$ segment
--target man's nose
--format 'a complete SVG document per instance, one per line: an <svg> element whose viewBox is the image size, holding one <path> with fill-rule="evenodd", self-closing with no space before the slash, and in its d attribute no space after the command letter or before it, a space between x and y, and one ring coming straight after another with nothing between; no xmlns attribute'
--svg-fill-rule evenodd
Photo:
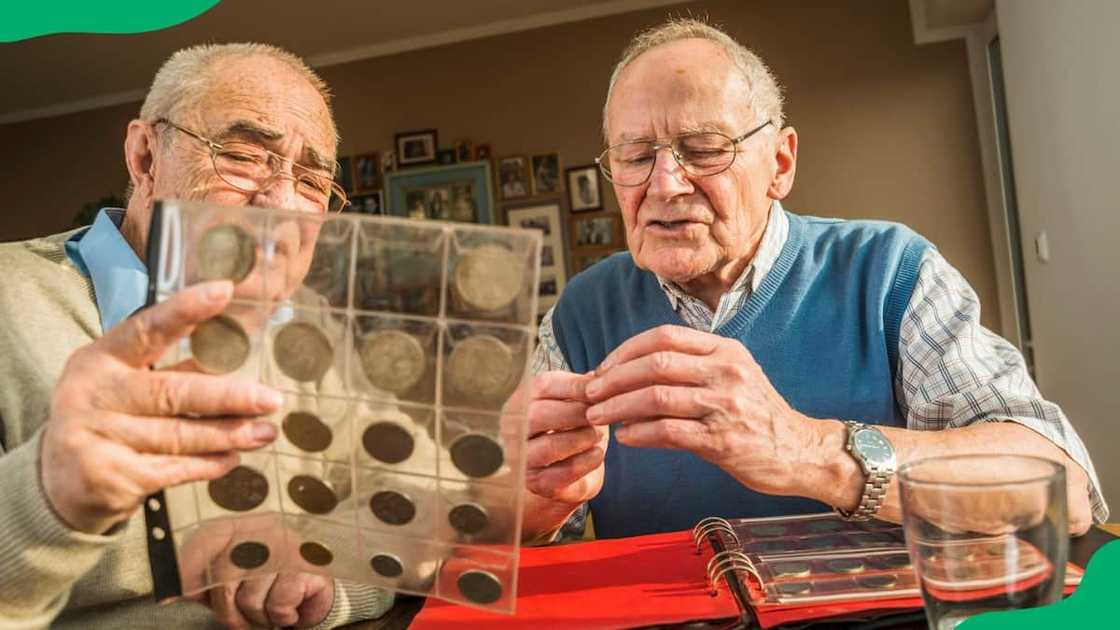
<svg viewBox="0 0 1120 630"><path fill-rule="evenodd" d="M253 196L252 202L254 206L266 208L289 210L300 210L298 195L296 191L297 181L291 174L283 173L278 174L262 184L261 188Z"/></svg>
<svg viewBox="0 0 1120 630"><path fill-rule="evenodd" d="M691 193L694 189L686 171L677 160L671 147L663 147L658 150L649 182L648 194L667 199L683 194Z"/></svg>

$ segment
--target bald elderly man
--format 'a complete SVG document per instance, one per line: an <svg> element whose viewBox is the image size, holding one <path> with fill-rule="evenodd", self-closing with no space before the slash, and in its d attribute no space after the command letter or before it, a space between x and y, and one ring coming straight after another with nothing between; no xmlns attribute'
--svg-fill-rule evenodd
<svg viewBox="0 0 1120 630"><path fill-rule="evenodd" d="M200 323L226 309L233 287L226 281L196 285L154 307L132 316L144 304L147 279L144 260L154 199L177 198L237 206L249 205L324 214L345 205L345 195L333 183L337 136L326 85L296 56L265 44L203 45L176 52L159 71L137 118L128 125L124 146L131 191L126 209L101 211L91 228L0 246L0 357L0 566L0 628L149 628L283 626L328 628L381 615L393 602L392 592L315 575L286 573L211 589L196 600L157 605L153 600L140 503L148 493L186 482L217 479L236 466L240 453L272 443L277 429L259 418L278 409L279 393L238 377L151 370L147 367ZM291 255L287 268L307 272L310 248ZM256 173L234 178L226 166L232 163L256 165Z"/></svg>
<svg viewBox="0 0 1120 630"><path fill-rule="evenodd" d="M629 251L604 260L573 279L542 323L534 365L523 533L528 540L553 540L561 528L579 530L589 511L598 537L613 537L687 529L706 516L757 517L837 510L847 518L901 519L895 469L906 462L938 455L990 452L1036 455L1062 463L1067 470L1070 531L1079 534L1108 515L1087 450L1059 406L1042 398L1015 347L980 325L977 296L957 271L923 238L899 224L821 219L790 213L780 204L794 184L799 135L784 120L778 84L758 57L723 32L696 20L673 20L636 37L613 72L604 109L603 132L608 147L597 161L619 200Z"/></svg>

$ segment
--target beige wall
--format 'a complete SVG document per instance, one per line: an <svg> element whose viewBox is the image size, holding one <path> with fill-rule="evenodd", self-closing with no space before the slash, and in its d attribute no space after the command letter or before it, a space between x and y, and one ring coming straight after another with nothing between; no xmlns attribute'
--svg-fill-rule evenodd
<svg viewBox="0 0 1120 630"><path fill-rule="evenodd" d="M998 329L994 280L965 47L962 41L915 46L906 2L802 2L715 0L682 5L675 13L707 14L766 59L786 89L789 122L798 129L801 140L798 179L786 206L798 212L830 216L887 219L905 222L930 238L975 287L985 307L983 322ZM601 148L599 134L600 112L610 69L632 32L661 20L669 10L659 9L540 29L324 68L321 72L335 91L343 155L391 147L394 132L436 127L445 146L462 137L492 144L496 155L559 151L563 167L589 163ZM137 106L122 107L0 127L0 191L4 192L7 209L0 224L0 239L20 238L64 228L81 204L122 188L126 179L120 156L124 127Z"/></svg>

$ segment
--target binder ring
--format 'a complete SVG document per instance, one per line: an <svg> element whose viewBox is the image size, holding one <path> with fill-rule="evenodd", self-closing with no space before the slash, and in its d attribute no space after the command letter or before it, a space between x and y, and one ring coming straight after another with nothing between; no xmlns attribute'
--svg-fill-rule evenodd
<svg viewBox="0 0 1120 630"><path fill-rule="evenodd" d="M715 568L730 561L735 563L748 565L754 571L754 567L753 563L746 554L738 550L727 550L716 554L708 561L706 568L706 574L710 582L713 581L713 572Z"/></svg>
<svg viewBox="0 0 1120 630"><path fill-rule="evenodd" d="M723 578L730 572L734 572L740 570L752 575L761 582L761 578L757 570L747 557L739 552L733 552L739 555L731 555L721 558L709 571L708 577L709 585L712 594L715 595L718 590L718 581Z"/></svg>
<svg viewBox="0 0 1120 630"><path fill-rule="evenodd" d="M712 532L719 531L726 532L735 543L736 547L741 544L731 525L727 520L716 517L708 517L700 522L693 530L693 541L696 548L696 553L700 553L701 549L701 544L705 536Z"/></svg>

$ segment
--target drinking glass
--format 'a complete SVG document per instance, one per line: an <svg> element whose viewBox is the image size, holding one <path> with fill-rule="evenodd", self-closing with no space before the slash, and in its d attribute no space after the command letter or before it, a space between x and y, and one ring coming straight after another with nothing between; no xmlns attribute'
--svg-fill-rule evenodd
<svg viewBox="0 0 1120 630"><path fill-rule="evenodd" d="M898 472L904 529L909 553L919 579L930 629L950 630L969 617L982 612L1042 606L1055 602L1061 597L1068 554L1066 479L1064 466L1045 459L1027 456L994 454L935 457L903 465Z"/></svg>

